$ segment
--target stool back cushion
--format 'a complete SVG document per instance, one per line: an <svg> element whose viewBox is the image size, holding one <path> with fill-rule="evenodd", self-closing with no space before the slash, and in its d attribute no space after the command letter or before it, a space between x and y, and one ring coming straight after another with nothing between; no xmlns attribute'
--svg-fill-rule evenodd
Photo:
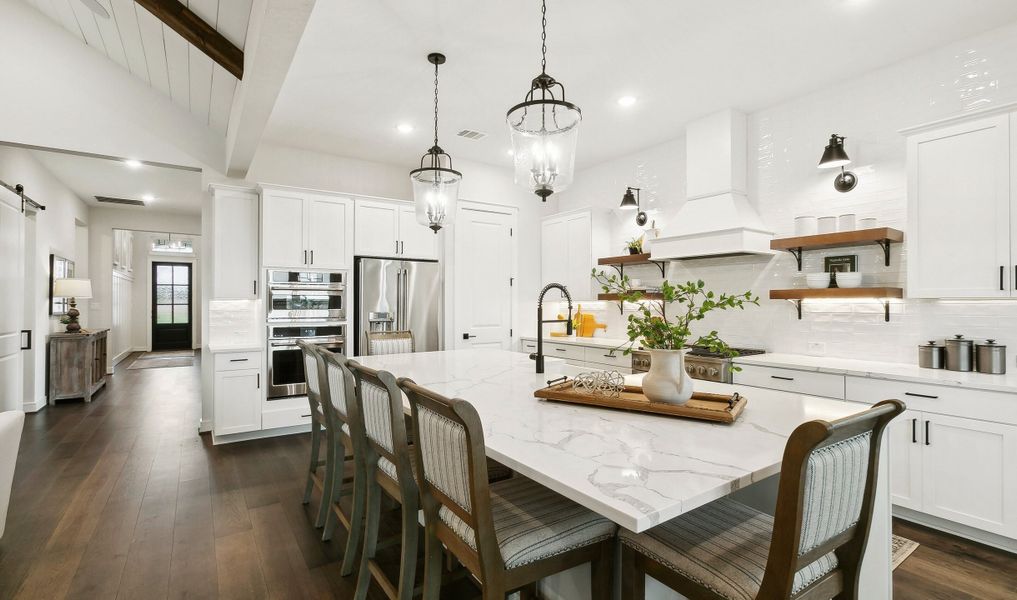
<svg viewBox="0 0 1017 600"><path fill-rule="evenodd" d="M366 378L361 378L359 382L358 393L360 400L360 409L368 439L389 453L393 453L393 431L391 414L392 414L389 394L386 388Z"/></svg>
<svg viewBox="0 0 1017 600"><path fill-rule="evenodd" d="M861 434L814 450L808 458L804 488L802 528L798 553L803 554L837 536L858 523L862 509L870 455L871 430Z"/></svg>
<svg viewBox="0 0 1017 600"><path fill-rule="evenodd" d="M467 512L472 512L470 499L468 453L465 427L460 423L454 421L423 406L418 406L416 415L423 475L426 480Z"/></svg>
<svg viewBox="0 0 1017 600"><path fill-rule="evenodd" d="M368 333L368 354L373 355L377 355L409 353L413 352L413 337L410 331L403 332L388 332Z"/></svg>
<svg viewBox="0 0 1017 600"><path fill-rule="evenodd" d="M338 361L326 361L327 379L328 377L329 400L333 407L345 421L348 420L348 410L346 402L346 387L345 376L342 368Z"/></svg>

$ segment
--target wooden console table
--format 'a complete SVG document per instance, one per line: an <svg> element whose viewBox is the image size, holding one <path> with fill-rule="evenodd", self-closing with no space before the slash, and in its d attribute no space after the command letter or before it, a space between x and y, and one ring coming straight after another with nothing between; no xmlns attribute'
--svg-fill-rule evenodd
<svg viewBox="0 0 1017 600"><path fill-rule="evenodd" d="M76 333L54 333L49 336L49 385L48 402L52 405L58 400L74 398L83 398L86 402L90 402L94 394L106 384L106 372L108 329Z"/></svg>

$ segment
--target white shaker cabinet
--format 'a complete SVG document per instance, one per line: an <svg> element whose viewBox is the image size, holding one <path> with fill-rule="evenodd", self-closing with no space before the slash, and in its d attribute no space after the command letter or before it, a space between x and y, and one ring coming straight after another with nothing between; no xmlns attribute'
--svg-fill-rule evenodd
<svg viewBox="0 0 1017 600"><path fill-rule="evenodd" d="M259 293L258 260L259 234L259 198L254 190L221 186L212 186L213 254L212 261L213 299L256 299Z"/></svg>
<svg viewBox="0 0 1017 600"><path fill-rule="evenodd" d="M891 498L893 504L918 511L922 510L922 444L924 424L921 411L906 410L888 426L887 433L889 440L889 455Z"/></svg>
<svg viewBox="0 0 1017 600"><path fill-rule="evenodd" d="M214 355L214 397L213 432L215 436L222 436L261 430L262 426L262 377L261 370L262 354L258 352L238 352L236 353L218 353Z"/></svg>
<svg viewBox="0 0 1017 600"><path fill-rule="evenodd" d="M605 220L588 208L559 214L543 218L541 224L541 285L554 282L561 283L567 287L574 301L596 299L599 289L591 277L591 271L596 265L598 257L608 255L608 235Z"/></svg>
<svg viewBox="0 0 1017 600"><path fill-rule="evenodd" d="M411 202L357 199L355 211L356 225L355 254L359 256L392 257L397 258L437 260L439 256L439 237L429 228L416 222L415 208Z"/></svg>
<svg viewBox="0 0 1017 600"><path fill-rule="evenodd" d="M348 198L301 190L264 188L262 195L262 258L264 266L281 268L308 267L326 269L338 269L349 268L352 264L353 202Z"/></svg>
<svg viewBox="0 0 1017 600"><path fill-rule="evenodd" d="M925 129L908 136L908 238L907 245L908 295L915 298L1010 297L1014 293L1017 258L1011 254L1012 231L1017 227L1017 212L1013 211L1010 186L1013 167L1010 151L1012 133L1009 114L997 114L933 129Z"/></svg>

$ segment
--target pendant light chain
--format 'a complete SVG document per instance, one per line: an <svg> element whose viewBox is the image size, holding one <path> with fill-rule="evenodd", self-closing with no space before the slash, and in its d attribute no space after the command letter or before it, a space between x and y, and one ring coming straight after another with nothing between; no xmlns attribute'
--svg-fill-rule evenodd
<svg viewBox="0 0 1017 600"><path fill-rule="evenodd" d="M435 64L435 71L434 84L435 88L434 97L434 146L438 147L438 64Z"/></svg>
<svg viewBox="0 0 1017 600"><path fill-rule="evenodd" d="M542 74L546 74L546 56L547 52L546 37L547 22L546 17L546 0L542 0L542 59L541 63L542 67Z"/></svg>

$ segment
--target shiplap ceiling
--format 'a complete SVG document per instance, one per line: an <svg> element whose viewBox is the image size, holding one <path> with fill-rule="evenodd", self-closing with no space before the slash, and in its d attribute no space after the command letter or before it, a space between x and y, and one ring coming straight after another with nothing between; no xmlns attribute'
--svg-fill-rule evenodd
<svg viewBox="0 0 1017 600"><path fill-rule="evenodd" d="M88 46L105 55L153 87L172 98L174 102L219 133L225 134L237 82L233 76L132 0L97 0L111 14L108 19L97 16L79 0L24 0L61 26ZM253 0L181 0L196 14L239 48L244 49Z"/></svg>

